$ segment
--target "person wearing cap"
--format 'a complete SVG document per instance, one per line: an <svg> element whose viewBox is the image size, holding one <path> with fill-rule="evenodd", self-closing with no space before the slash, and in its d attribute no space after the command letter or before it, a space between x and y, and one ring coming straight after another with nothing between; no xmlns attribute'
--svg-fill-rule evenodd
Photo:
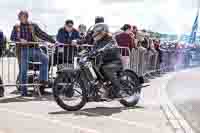
<svg viewBox="0 0 200 133"><path fill-rule="evenodd" d="M73 20L69 20L71 19L67 20L66 19L64 27L61 27L58 31L56 38L59 43L68 44L74 44L78 40L80 39L80 35L78 31L74 28L74 24ZM64 63L68 63L71 64L73 63L73 59L74 55L77 51L75 46L71 46L67 47L63 48L65 49L61 48L57 48L56 51L56 56L59 57L56 60L57 64L59 64L63 63L63 56L64 58ZM58 62L57 60L58 59Z"/></svg>
<svg viewBox="0 0 200 133"><path fill-rule="evenodd" d="M28 42L36 42L39 40L38 39L46 41L51 43L55 43L55 40L49 35L40 29L38 25L35 23L33 23L28 20L29 16L27 11L20 11L19 15L18 13L18 18L20 22L20 24L16 24L13 28L11 35L11 40L17 42L21 42L16 44L16 52L19 64L20 70L20 84L27 84L27 76L28 66L28 62L30 58L33 58L34 60L39 59L39 62L41 62L40 69L40 76L39 78L42 85L41 88L45 88L44 87L48 82L48 69L49 61L48 57L45 53L41 51L38 44L31 44ZM20 88L22 97L23 96L29 96L27 91L27 87L25 86L21 86ZM41 93L44 93L42 89Z"/></svg>

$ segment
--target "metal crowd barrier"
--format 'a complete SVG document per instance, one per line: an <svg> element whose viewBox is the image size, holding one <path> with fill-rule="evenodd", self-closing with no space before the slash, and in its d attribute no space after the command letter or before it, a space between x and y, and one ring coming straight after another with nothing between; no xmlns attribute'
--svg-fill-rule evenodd
<svg viewBox="0 0 200 133"><path fill-rule="evenodd" d="M38 79L34 79L38 73L38 69L39 71L41 67L41 63L39 60L42 58L35 52L42 51L40 55L44 58L48 60L50 56L48 49L46 49L44 42L28 42L24 43L20 42L8 42L10 51L12 48L12 51L7 52L10 54L4 54L0 59L0 75L2 79L4 84L2 85L7 86L18 86L16 87L23 86L31 86L40 85ZM22 77L20 74L20 72L24 70L26 67L27 71L27 77L23 78L26 79L23 83L19 82ZM38 48L38 50L31 51L30 48ZM23 51L23 56L28 60L24 60L22 57L22 52ZM28 64L25 66L22 65L22 61L23 63L25 62ZM23 50L26 49L26 48L29 50ZM9 55L11 54L12 56ZM27 83L26 81L27 79Z"/></svg>
<svg viewBox="0 0 200 133"><path fill-rule="evenodd" d="M177 65L177 60L181 60L179 64L183 64L184 60L183 58L185 54L182 50L178 51L175 51L167 49L161 49L162 57L159 56L159 52L154 49L147 50L141 46L137 48L135 48L130 51L130 49L126 47L119 47L122 56L122 60L125 68L128 68L136 72L140 76L144 76L147 74L153 73L159 71L168 71L175 68ZM59 69L66 68L74 69L74 62L76 58L78 52L84 49L92 50L92 46L87 44L81 45L58 44L56 47L47 48L47 51L43 50L43 54L45 53L48 58L49 62L48 75L49 80L53 82L53 80L56 75L56 73ZM1 76L5 86L39 86L38 80L33 77L32 82L28 81L32 79L28 74L27 82L23 84L19 82L20 72L23 66L21 66L19 53L12 57L4 56L0 58L0 76ZM42 63L34 60L34 59L30 61L28 57L27 63L32 65L31 71L27 67L29 75L29 71L32 75L38 75L38 71L41 67ZM38 47L31 47L34 48L39 48L38 45L45 49L46 44L43 44L46 42L29 42L28 45L33 45ZM16 53L18 52L19 48L12 44L21 44L21 42L9 42L11 47L15 47ZM97 64L99 59L97 58L94 63ZM27 57L29 54L27 52ZM40 57L35 58L39 59Z"/></svg>

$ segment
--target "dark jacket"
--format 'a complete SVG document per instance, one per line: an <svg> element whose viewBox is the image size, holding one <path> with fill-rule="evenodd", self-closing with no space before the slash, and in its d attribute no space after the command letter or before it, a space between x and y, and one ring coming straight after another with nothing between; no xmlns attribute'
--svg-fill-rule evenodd
<svg viewBox="0 0 200 133"><path fill-rule="evenodd" d="M28 41L29 42L35 42L39 40L37 39L40 39L44 41L49 41L47 42L55 43L55 40L49 35L40 29L38 25L34 23L29 22L26 24L20 24L20 25L18 24L14 26L12 31L10 39L13 41L17 41L16 42L20 41L20 39L24 39ZM20 63L20 58L21 52L20 48L24 47L28 48L26 47L32 47L37 48L38 46L38 44L32 44L34 45L26 44L17 44L16 50L16 54L19 61Z"/></svg>
<svg viewBox="0 0 200 133"><path fill-rule="evenodd" d="M4 43L4 36L2 31L0 31L0 48L2 48Z"/></svg>
<svg viewBox="0 0 200 133"><path fill-rule="evenodd" d="M64 29L65 28L60 28L56 37L57 41L61 43L70 44L71 44L72 40L76 40L81 38L80 37L79 32L75 29L72 30L71 35L69 35L71 34Z"/></svg>
<svg viewBox="0 0 200 133"><path fill-rule="evenodd" d="M10 39L13 41L20 41L20 39L24 39L30 42L38 41L37 40L37 38L41 39L41 40L53 43L55 43L55 40L49 35L40 29L40 28L37 24L33 23L29 23L25 24L15 25L13 28Z"/></svg>
<svg viewBox="0 0 200 133"><path fill-rule="evenodd" d="M104 48L105 46L108 47L109 45L109 48L106 48L103 52L102 51L100 56L102 61L101 63L103 64L107 64L115 62L120 62L121 64L121 57L119 48L117 47L116 40L115 42L111 36L107 36L102 39L96 42L94 45L93 51L97 51L98 53L98 50Z"/></svg>
<svg viewBox="0 0 200 133"><path fill-rule="evenodd" d="M6 48L6 41L4 35L2 31L0 31L0 58L2 56L3 52Z"/></svg>
<svg viewBox="0 0 200 133"><path fill-rule="evenodd" d="M73 61L73 57L77 54L77 48L72 46L69 46L64 48L64 53L60 53L58 52L59 50L58 51L59 48L56 49L55 59L55 63L58 64L67 63L72 64ZM71 44L72 42L72 40L78 40L80 39L80 35L79 32L75 29L73 29L71 33L67 32L64 28L65 27L61 28L58 31L56 38L58 42L66 44Z"/></svg>
<svg viewBox="0 0 200 133"><path fill-rule="evenodd" d="M126 47L130 49L130 51L133 47L134 49L134 38L131 36L132 35L125 32L123 32L117 35L116 36L116 40L119 46L122 47ZM128 50L124 49L122 51L122 56L129 56L129 54Z"/></svg>

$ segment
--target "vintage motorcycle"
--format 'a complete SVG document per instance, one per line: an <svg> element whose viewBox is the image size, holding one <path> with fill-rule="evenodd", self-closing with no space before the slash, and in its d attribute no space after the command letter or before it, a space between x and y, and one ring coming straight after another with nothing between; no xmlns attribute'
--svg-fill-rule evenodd
<svg viewBox="0 0 200 133"><path fill-rule="evenodd" d="M87 51L82 50L75 59L74 65L76 69L70 69L64 68L57 72L57 76L54 82L53 89L53 94L56 102L59 106L65 110L70 111L75 111L79 110L88 102L98 102L105 101L109 102L114 100L118 100L122 104L127 107L131 107L136 105L140 98L142 86L142 83L140 83L140 79L134 71L130 70L126 69L126 70L121 69L117 70L117 76L121 85L120 90L121 88L125 94L126 92L126 97L119 98L115 98L115 89L112 85L112 83L104 78L103 74L100 70L100 65L95 65L95 60L98 55L93 56ZM107 93L106 98L101 96ZM102 49L98 51L104 51Z"/></svg>

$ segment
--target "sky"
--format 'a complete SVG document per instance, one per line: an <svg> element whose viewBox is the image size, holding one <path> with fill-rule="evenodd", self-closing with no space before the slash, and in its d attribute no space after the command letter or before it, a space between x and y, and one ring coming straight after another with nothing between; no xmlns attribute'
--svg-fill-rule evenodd
<svg viewBox="0 0 200 133"><path fill-rule="evenodd" d="M39 24L41 28L51 34L56 34L59 28L63 26L66 19L73 19L76 27L80 24L85 24L88 26L94 24L94 20L95 16L105 16L105 22L109 24L111 28L111 30L115 30L123 25L123 24L128 23L135 25L142 29L144 28L163 33L174 33L181 34L186 32L190 32L193 23L196 15L199 0L0 0L0 29L4 31L8 37L9 36L13 26L18 22L17 15L20 10L28 10L30 14L30 20Z"/></svg>

